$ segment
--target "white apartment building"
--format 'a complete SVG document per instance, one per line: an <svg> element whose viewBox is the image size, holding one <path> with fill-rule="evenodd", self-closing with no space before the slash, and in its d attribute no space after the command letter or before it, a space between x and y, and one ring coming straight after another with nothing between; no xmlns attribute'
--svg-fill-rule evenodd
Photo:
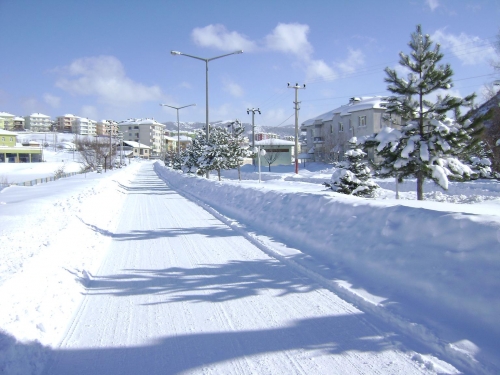
<svg viewBox="0 0 500 375"><path fill-rule="evenodd" d="M16 116L12 114L5 112L0 112L0 129L8 130L12 130L13 129L13 125L14 119Z"/></svg>
<svg viewBox="0 0 500 375"><path fill-rule="evenodd" d="M333 110L303 122L301 125L301 132L306 132L306 139L301 151L310 155L314 161L329 161L342 159L345 152L349 149L348 142L353 136L360 137L379 132L383 127L390 126L390 122L385 120L383 116L386 110L385 105L388 103L384 97L377 96L375 97L359 97L351 98L349 102ZM395 124L400 124L400 120L396 119Z"/></svg>
<svg viewBox="0 0 500 375"><path fill-rule="evenodd" d="M25 121L25 128L34 132L45 132L50 131L52 126L52 122L50 116L45 115L40 113L33 113L30 115L24 117Z"/></svg>
<svg viewBox="0 0 500 375"><path fill-rule="evenodd" d="M161 155L164 151L164 139L165 135L164 130L165 129L164 124L162 124L153 119L145 118L147 119L131 119L124 121L118 123L119 130L123 133L123 139L126 141L131 141L140 143L151 147L152 156L156 156Z"/></svg>
<svg viewBox="0 0 500 375"><path fill-rule="evenodd" d="M87 119L89 118L77 117L76 115L74 122L73 129L73 133L75 133L81 135L93 136L97 134L96 131L96 126L97 122L93 120Z"/></svg>
<svg viewBox="0 0 500 375"><path fill-rule="evenodd" d="M56 117L56 127L58 131L58 132L67 133L73 133L73 128L76 118L76 116L71 114L64 114L66 115Z"/></svg>

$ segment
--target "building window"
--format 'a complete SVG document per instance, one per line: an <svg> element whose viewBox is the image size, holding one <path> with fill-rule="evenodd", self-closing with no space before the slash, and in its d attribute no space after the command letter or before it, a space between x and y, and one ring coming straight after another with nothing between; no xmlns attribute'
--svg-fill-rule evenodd
<svg viewBox="0 0 500 375"><path fill-rule="evenodd" d="M349 129L352 129L352 121L353 120L349 119Z"/></svg>
<svg viewBox="0 0 500 375"><path fill-rule="evenodd" d="M343 132L344 130L343 124L344 123L340 122L338 124L338 130L339 132Z"/></svg>
<svg viewBox="0 0 500 375"><path fill-rule="evenodd" d="M359 116L359 121L358 126L361 127L366 127L367 123L367 117L365 116Z"/></svg>

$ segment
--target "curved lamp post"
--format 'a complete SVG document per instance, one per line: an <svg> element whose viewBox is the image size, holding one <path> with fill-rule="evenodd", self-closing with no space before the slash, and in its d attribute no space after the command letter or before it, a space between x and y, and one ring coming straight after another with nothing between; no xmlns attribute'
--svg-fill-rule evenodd
<svg viewBox="0 0 500 375"><path fill-rule="evenodd" d="M179 115L179 110L190 106L196 106L196 104L192 104L180 107L171 106L166 104L160 104L160 106L164 106L176 109L177 113L177 118L178 136L177 155L180 155L180 134Z"/></svg>
<svg viewBox="0 0 500 375"><path fill-rule="evenodd" d="M177 51L170 51L173 56L181 55L189 57L199 60L204 61L206 65L206 138L208 143L209 137L209 93L208 89L209 85L208 74L208 63L213 60L232 55L244 53L241 49L230 53L210 58L203 58L196 56L187 54ZM209 172L207 171L206 177L209 178Z"/></svg>

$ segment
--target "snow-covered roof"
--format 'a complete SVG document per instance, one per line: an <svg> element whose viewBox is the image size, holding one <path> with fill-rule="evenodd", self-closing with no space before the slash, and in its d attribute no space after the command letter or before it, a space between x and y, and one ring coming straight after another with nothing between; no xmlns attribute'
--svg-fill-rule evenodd
<svg viewBox="0 0 500 375"><path fill-rule="evenodd" d="M152 118L147 118L145 119L130 119L123 121L119 122L118 125L159 125L163 126L165 125L158 122Z"/></svg>
<svg viewBox="0 0 500 375"><path fill-rule="evenodd" d="M0 117L14 117L16 116L9 113L5 112L4 112L0 112Z"/></svg>
<svg viewBox="0 0 500 375"><path fill-rule="evenodd" d="M125 141L124 139L123 143L132 147L134 147L146 149L149 149L152 148L144 144L142 144L138 142L132 141Z"/></svg>
<svg viewBox="0 0 500 375"><path fill-rule="evenodd" d="M296 144L294 142L281 139L276 139L272 138L274 139L267 139L255 142L255 145L259 146L268 145L280 145L292 146Z"/></svg>
<svg viewBox="0 0 500 375"><path fill-rule="evenodd" d="M70 114L66 114L62 116L58 116L57 118L73 118L77 116Z"/></svg>
<svg viewBox="0 0 500 375"><path fill-rule="evenodd" d="M0 135L8 135L17 136L17 133L9 131L2 129L0 129Z"/></svg>
<svg viewBox="0 0 500 375"><path fill-rule="evenodd" d="M50 118L50 116L39 113L33 113L30 115L25 117L35 117Z"/></svg>
<svg viewBox="0 0 500 375"><path fill-rule="evenodd" d="M376 96L374 97L366 97L352 98L348 104L344 105L313 118L305 121L301 124L304 126L308 126L312 125L316 122L321 123L327 121L332 120L335 115L345 116L357 111L375 108L382 109L384 108L383 104L387 102L386 97Z"/></svg>
<svg viewBox="0 0 500 375"><path fill-rule="evenodd" d="M14 116L14 121L24 121L26 120L22 117L16 116L15 118Z"/></svg>

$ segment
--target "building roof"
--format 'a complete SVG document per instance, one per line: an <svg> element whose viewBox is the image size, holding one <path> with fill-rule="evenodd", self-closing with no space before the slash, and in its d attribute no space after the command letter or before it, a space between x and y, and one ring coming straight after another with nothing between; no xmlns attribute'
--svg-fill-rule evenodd
<svg viewBox="0 0 500 375"><path fill-rule="evenodd" d="M9 113L5 112L4 112L0 112L0 117L14 117L16 116Z"/></svg>
<svg viewBox="0 0 500 375"><path fill-rule="evenodd" d="M0 135L8 135L17 136L17 133L9 131L2 129L0 129Z"/></svg>
<svg viewBox="0 0 500 375"><path fill-rule="evenodd" d="M351 98L350 102L337 108L320 115L314 118L307 120L302 123L303 126L307 126L312 125L316 122L321 123L327 121L332 120L335 115L345 116L350 114L353 112L374 108L383 109L383 105L387 102L386 97L376 96L374 97L365 97Z"/></svg>
<svg viewBox="0 0 500 375"><path fill-rule="evenodd" d="M151 149L151 147L147 146L147 145L132 141L128 141L124 140L123 143L124 144L128 145L132 147L147 149Z"/></svg>
<svg viewBox="0 0 500 375"><path fill-rule="evenodd" d="M255 140L255 145L260 146L268 145L285 146L292 146L296 144L292 141L289 141L281 139L264 139L266 140L256 141Z"/></svg>
<svg viewBox="0 0 500 375"><path fill-rule="evenodd" d="M130 119L123 121L119 122L118 125L157 125L164 126L164 124L158 122L152 118L148 118L144 119Z"/></svg>
<svg viewBox="0 0 500 375"><path fill-rule="evenodd" d="M37 117L50 118L50 116L39 113L32 113L32 114L28 116L24 116L27 117Z"/></svg>

